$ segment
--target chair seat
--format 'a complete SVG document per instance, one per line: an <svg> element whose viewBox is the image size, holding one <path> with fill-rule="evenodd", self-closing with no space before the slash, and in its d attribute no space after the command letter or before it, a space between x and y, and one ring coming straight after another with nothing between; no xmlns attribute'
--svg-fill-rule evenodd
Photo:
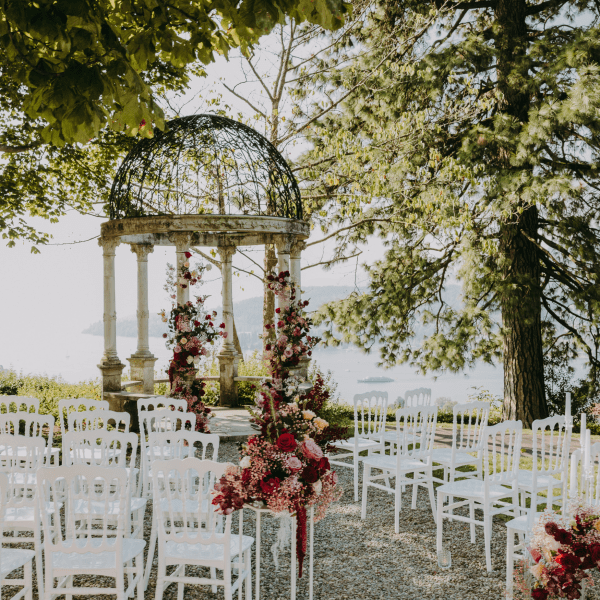
<svg viewBox="0 0 600 600"><path fill-rule="evenodd" d="M386 431L383 435L383 437L384 441L389 442L397 442L398 436L398 435L397 431ZM405 439L409 442L411 442L414 436L411 434L407 434ZM404 440L404 437L400 438Z"/></svg>
<svg viewBox="0 0 600 600"><path fill-rule="evenodd" d="M562 485L562 481L550 475L537 474L537 485L538 491L542 491L550 486L555 487ZM529 470L518 470L518 484L519 488L529 489L533 487L533 472Z"/></svg>
<svg viewBox="0 0 600 600"><path fill-rule="evenodd" d="M224 556L224 544L219 542L209 544L168 541L166 544L165 554L167 559L172 559L181 560L186 558L195 561L209 560L214 561L223 560ZM231 535L230 540L230 555L232 558L238 555L240 551L240 539L239 535ZM254 538L242 535L241 551L243 552L251 548L254 543ZM209 540L211 536L207 533L200 533L201 539ZM224 534L213 534L217 540L224 538ZM190 539L196 539L198 534L190 535Z"/></svg>
<svg viewBox="0 0 600 600"><path fill-rule="evenodd" d="M441 485L437 489L438 493L441 492L450 496L455 496L460 498L477 499L483 499L485 494L485 481L474 479L465 479ZM512 492L510 488L495 484L490 484L489 489L489 497L492 499L497 499L509 496Z"/></svg>
<svg viewBox="0 0 600 600"><path fill-rule="evenodd" d="M13 571L22 567L34 558L35 554L35 551L26 549L22 549L2 548L0 563L0 579L4 579Z"/></svg>
<svg viewBox="0 0 600 600"><path fill-rule="evenodd" d="M163 512L169 512L171 505L171 508L175 514L181 514L183 510L182 500L172 498L170 504L167 498L162 498L160 501L160 507ZM185 509L187 514L191 516L198 513L198 501L186 500ZM218 506L210 504L208 499L203 499L200 510L202 514L206 514L210 507L214 511L218 510Z"/></svg>
<svg viewBox="0 0 600 600"><path fill-rule="evenodd" d="M76 570L86 573L97 570L112 569L116 569L116 552L107 550L97 553L89 552L78 554L80 553L57 551L52 552L52 565L54 569L61 569ZM143 552L146 544L145 540L125 538L122 540L123 548L122 558L124 563L128 562ZM99 548L102 544L102 538L88 540L80 538L73 540L66 540L63 544L66 548L73 547L73 544L81 548L85 548L88 542L94 547ZM116 539L106 541L110 545L116 544Z"/></svg>
<svg viewBox="0 0 600 600"><path fill-rule="evenodd" d="M439 448L432 451L432 459L433 463L444 464L451 465L452 459L452 448ZM478 458L471 455L466 452L457 451L454 456L454 464L470 464L478 461Z"/></svg>
<svg viewBox="0 0 600 600"><path fill-rule="evenodd" d="M168 445L161 448L153 446L146 447L146 454L149 458L151 454L153 458L161 459L165 460L175 458L185 458L189 456L190 449L186 446L182 447L181 453L174 451L178 449Z"/></svg>
<svg viewBox="0 0 600 600"><path fill-rule="evenodd" d="M81 499L76 499L73 504L72 509L75 515L89 514L89 501ZM131 498L130 509L132 513L145 507L147 503L148 498L139 498L135 497ZM97 515L102 516L106 514L105 509L105 503L102 501L92 501L91 504L92 515ZM119 501L108 502L108 516L117 516L120 512L120 505Z"/></svg>
<svg viewBox="0 0 600 600"><path fill-rule="evenodd" d="M527 532L527 527L528 515L526 514L510 520L505 523L506 527L510 529L522 532ZM536 512L534 522L538 520L543 514L542 512Z"/></svg>
<svg viewBox="0 0 600 600"><path fill-rule="evenodd" d="M4 522L5 529L14 529L16 525L34 524L37 520L35 514L36 506L19 506L21 507L8 506L5 513ZM55 503L46 503L46 511L49 516L55 512ZM58 503L59 510L62 507L62 503Z"/></svg>
<svg viewBox="0 0 600 600"><path fill-rule="evenodd" d="M363 458L363 463L371 467L387 471L396 471L398 464L396 456L382 455L374 455L374 456ZM400 471L408 471L427 468L427 463L418 459L400 459Z"/></svg>
<svg viewBox="0 0 600 600"><path fill-rule="evenodd" d="M337 441L332 444L334 447L345 450L353 450L355 447L355 439L358 439L356 444L359 450L363 450L380 446L380 442L366 438L358 438L352 437L345 440Z"/></svg>

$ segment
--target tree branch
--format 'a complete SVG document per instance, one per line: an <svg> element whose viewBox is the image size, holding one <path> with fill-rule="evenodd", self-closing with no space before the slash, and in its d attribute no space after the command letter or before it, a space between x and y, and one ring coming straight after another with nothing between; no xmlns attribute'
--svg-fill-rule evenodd
<svg viewBox="0 0 600 600"><path fill-rule="evenodd" d="M4 144L0 144L0 152L11 154L25 152L38 147L41 145L41 142L36 142L27 145L13 146L8 145Z"/></svg>
<svg viewBox="0 0 600 600"><path fill-rule="evenodd" d="M235 96L247 103L255 112L259 114L264 118L266 119L267 117L265 113L256 107L245 97L244 97L236 92L232 89L228 87L225 83L221 84L231 93Z"/></svg>

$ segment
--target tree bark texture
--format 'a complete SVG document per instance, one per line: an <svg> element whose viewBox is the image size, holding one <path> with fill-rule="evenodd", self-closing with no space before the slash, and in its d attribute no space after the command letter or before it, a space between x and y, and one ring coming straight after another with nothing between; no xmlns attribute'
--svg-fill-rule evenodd
<svg viewBox="0 0 600 600"><path fill-rule="evenodd" d="M503 333L504 389L503 415L504 419L521 420L525 427L530 427L533 420L546 417L548 412L545 398L541 320L541 271L537 247L520 232L526 233L533 241L538 239L538 208L524 203L514 205L514 211L499 228L500 266L502 279L500 287ZM528 74L526 10L526 0L498 0L495 7L496 26L495 39L497 55L497 68L498 86L503 95L501 111L513 118L514 135L528 119L529 97L525 84ZM500 147L497 152L500 169L508 174L514 168L510 163L511 149ZM531 165L523 165L524 169L532 169Z"/></svg>

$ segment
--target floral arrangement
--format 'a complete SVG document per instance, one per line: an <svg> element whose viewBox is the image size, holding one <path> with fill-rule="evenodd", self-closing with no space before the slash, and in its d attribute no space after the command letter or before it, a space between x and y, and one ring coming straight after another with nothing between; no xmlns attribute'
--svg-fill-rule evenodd
<svg viewBox="0 0 600 600"><path fill-rule="evenodd" d="M533 528L529 552L534 564L526 560L518 571L515 580L517 591L521 598L532 598L536 600L546 600L558 598L577 599L581 597L582 583L585 579L591 581L589 570L600 567L600 515L597 507L587 507L578 504L570 512L574 515L570 520L548 511L544 512Z"/></svg>
<svg viewBox="0 0 600 600"><path fill-rule="evenodd" d="M275 342L265 346L272 379L261 384L256 397L256 409L252 411L252 421L260 428L260 433L250 438L241 448L241 460L239 466L230 465L221 479L215 486L213 502L221 513L228 514L243 507L245 503L262 502L276 514L285 511L296 515L298 524L296 542L300 577L306 549L307 508L314 507L316 521L325 516L326 508L343 494L337 483L337 474L333 471L325 454L328 445L335 439L335 432L328 436L329 423L318 415L318 410L323 404L323 390L319 388L306 394L299 394L300 377L290 375L290 369L298 365L303 358L311 355L312 349L319 340L308 335L312 323L303 310L309 303L296 301L296 290L288 271L267 277L267 285L278 296L286 300L284 307L277 309L279 320L275 326L278 332Z"/></svg>
<svg viewBox="0 0 600 600"><path fill-rule="evenodd" d="M201 399L205 395L204 382L196 377L200 358L207 355L207 345L213 345L216 337L227 337L222 322L217 329L214 324L217 313L207 313L204 309L205 296L196 296L195 302L189 301L182 305L174 302L168 318L165 310L159 313L163 321L169 324L169 334L163 334L167 347L173 350L173 357L170 363L168 372L171 392L171 397L185 399L188 404L188 411L196 414L196 431L209 432L209 421L211 410ZM177 299L176 291L177 287L184 289L198 284L201 280L204 271L210 268L198 264L194 270L190 270L191 253L185 252L186 259L177 275L173 266L168 264L166 289L170 294L172 301Z"/></svg>

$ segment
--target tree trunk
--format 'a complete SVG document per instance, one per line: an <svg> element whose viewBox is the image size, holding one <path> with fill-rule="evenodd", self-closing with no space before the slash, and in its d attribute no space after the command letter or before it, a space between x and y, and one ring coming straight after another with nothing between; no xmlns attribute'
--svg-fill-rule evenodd
<svg viewBox="0 0 600 600"><path fill-rule="evenodd" d="M503 418L521 420L526 427L530 427L533 420L547 416L547 407L545 398L541 322L541 271L537 247L523 233L533 240L538 240L538 209L524 201L511 203L514 211L500 227L499 236L501 281L499 286L503 328L504 388ZM498 86L503 95L501 111L512 118L510 138L516 137L520 129L528 120L529 98L527 83L529 72L527 51L526 0L498 0L495 7L496 27L495 36ZM498 150L499 180L507 182L511 189L500 190L500 194L517 194L516 182L519 168L531 171L533 167L526 164L516 169L510 162L512 148L500 146Z"/></svg>
<svg viewBox="0 0 600 600"><path fill-rule="evenodd" d="M274 323L275 309L275 294L267 288L265 279L265 281L263 304L263 332L268 333L263 340L263 352L267 343L272 343L275 338L275 329L264 330L264 325ZM265 256L264 260L265 276L271 273L277 264L277 257L274 244L265 244Z"/></svg>

